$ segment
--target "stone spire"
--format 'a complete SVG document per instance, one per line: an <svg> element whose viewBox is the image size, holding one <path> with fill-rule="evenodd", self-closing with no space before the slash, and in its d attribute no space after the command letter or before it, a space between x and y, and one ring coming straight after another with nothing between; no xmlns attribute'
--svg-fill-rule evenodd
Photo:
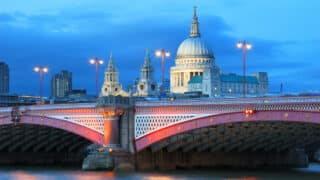
<svg viewBox="0 0 320 180"><path fill-rule="evenodd" d="M196 12L196 8L198 7L194 6L194 13L191 26L190 35L188 36L193 37L200 37L200 33L199 26L198 18Z"/></svg>
<svg viewBox="0 0 320 180"><path fill-rule="evenodd" d="M112 52L110 53L110 57L105 73L104 82L102 86L101 92L101 96L111 96L109 95L115 96L119 96L117 95L124 96L129 96L127 95L129 94L122 90L122 87L119 81L119 77L118 72L116 69L114 61L113 62Z"/></svg>
<svg viewBox="0 0 320 180"><path fill-rule="evenodd" d="M147 48L146 51L144 61L143 67L149 67L151 63L149 62L151 61L150 58L149 53Z"/></svg>
<svg viewBox="0 0 320 180"><path fill-rule="evenodd" d="M154 73L153 66L151 64L151 60L149 54L148 49L146 49L145 57L144 59L144 63L141 69L141 79L144 80L149 81L149 80L153 81L153 71Z"/></svg>
<svg viewBox="0 0 320 180"><path fill-rule="evenodd" d="M139 81L136 87L137 89L136 93L133 94L133 96L143 96L141 97L155 96L157 93L156 82L155 84L154 77L154 71L149 54L148 49L146 49L146 51L144 59L144 63L140 71L141 73Z"/></svg>
<svg viewBox="0 0 320 180"><path fill-rule="evenodd" d="M112 52L110 52L110 56L107 68L107 72L116 72L116 70L113 60L112 56Z"/></svg>

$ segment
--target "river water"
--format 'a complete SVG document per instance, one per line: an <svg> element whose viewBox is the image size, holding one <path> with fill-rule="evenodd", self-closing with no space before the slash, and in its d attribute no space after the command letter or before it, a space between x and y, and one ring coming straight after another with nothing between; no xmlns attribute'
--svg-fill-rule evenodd
<svg viewBox="0 0 320 180"><path fill-rule="evenodd" d="M82 171L78 169L48 168L37 168L19 167L15 168L11 167L0 167L0 180L95 180L112 179L127 180L131 179L136 180L140 179L147 180L202 180L253 180L272 180L276 179L293 180L320 180L320 164L311 164L309 168L287 169L281 169L273 170L269 169L251 170L218 169L212 170L181 170L161 172L146 172L124 173L119 173L103 171Z"/></svg>

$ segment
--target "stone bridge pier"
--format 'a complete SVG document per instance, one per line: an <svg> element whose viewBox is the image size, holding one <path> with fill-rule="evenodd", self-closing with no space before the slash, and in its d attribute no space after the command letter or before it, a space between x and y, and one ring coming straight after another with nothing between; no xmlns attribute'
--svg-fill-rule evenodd
<svg viewBox="0 0 320 180"><path fill-rule="evenodd" d="M103 126L104 135L103 140L103 145L97 146L91 146L95 148L90 150L88 156L84 159L82 167L84 170L107 169L112 169L117 168L133 170L134 168L134 161L133 157L134 151L134 108L132 100L128 98L120 97L109 96L107 97L100 97L96 109L97 107L98 113L102 115L104 119Z"/></svg>

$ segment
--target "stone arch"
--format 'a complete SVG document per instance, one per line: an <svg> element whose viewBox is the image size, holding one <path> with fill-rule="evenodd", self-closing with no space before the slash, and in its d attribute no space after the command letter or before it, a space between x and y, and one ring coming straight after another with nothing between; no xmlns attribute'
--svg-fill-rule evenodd
<svg viewBox="0 0 320 180"><path fill-rule="evenodd" d="M24 115L20 117L20 121L18 122L13 122L9 116L5 117L0 117L0 127L1 125L20 124L25 124L36 125L52 127L70 132L80 136L94 143L101 145L103 145L103 137L104 137L103 133L97 131L92 129L70 121L58 119L53 118L44 116L34 116Z"/></svg>
<svg viewBox="0 0 320 180"><path fill-rule="evenodd" d="M292 122L307 123L320 124L320 113L312 111L298 111L278 110L276 111L258 111L251 115L247 116L242 112L235 112L208 116L195 119L174 124L171 125L152 132L136 139L136 148L138 152L146 148L155 143L170 137L190 131L201 128L231 123L244 122L270 121Z"/></svg>

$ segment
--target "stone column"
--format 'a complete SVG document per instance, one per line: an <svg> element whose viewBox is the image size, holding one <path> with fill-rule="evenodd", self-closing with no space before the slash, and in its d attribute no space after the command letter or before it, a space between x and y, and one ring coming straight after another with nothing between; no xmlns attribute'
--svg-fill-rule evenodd
<svg viewBox="0 0 320 180"><path fill-rule="evenodd" d="M116 146L120 146L120 115L121 117L124 113L124 111L123 110L112 107L101 107L103 108L99 108L99 113L103 116L104 120L103 129L104 134L103 145L106 146L110 146L114 147Z"/></svg>
<svg viewBox="0 0 320 180"><path fill-rule="evenodd" d="M119 116L117 115L113 115L115 116L109 116L105 117L104 124L104 146L115 146L120 144L119 137Z"/></svg>

